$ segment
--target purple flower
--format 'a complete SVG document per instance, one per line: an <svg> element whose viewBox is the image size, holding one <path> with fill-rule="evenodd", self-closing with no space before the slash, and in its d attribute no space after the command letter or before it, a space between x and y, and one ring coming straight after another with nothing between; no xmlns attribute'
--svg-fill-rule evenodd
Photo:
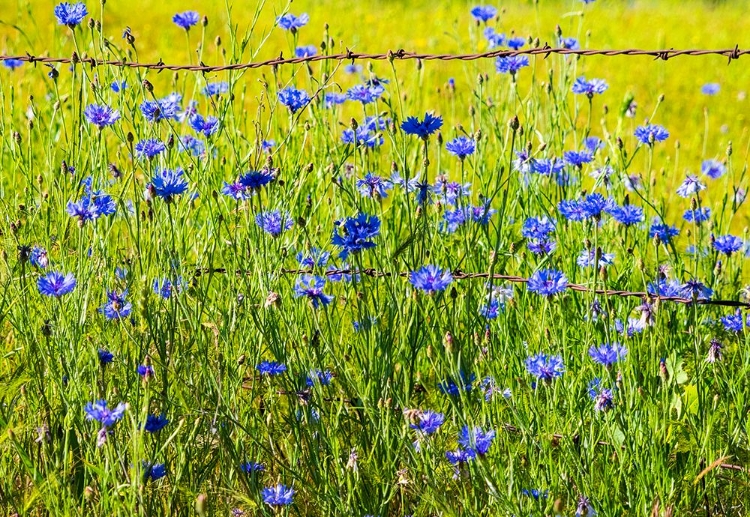
<svg viewBox="0 0 750 517"><path fill-rule="evenodd" d="M488 451L494 439L496 434L494 430L485 431L480 427L469 428L468 426L463 426L458 437L458 442L464 450L472 451L479 456L484 456Z"/></svg>
<svg viewBox="0 0 750 517"><path fill-rule="evenodd" d="M376 244L371 240L379 235L380 229L380 221L378 217L360 213L354 218L347 218L343 225L341 234L338 230L334 230L332 241L332 245L342 248L339 257L345 260L350 253L357 253L365 249L375 248Z"/></svg>
<svg viewBox="0 0 750 517"><path fill-rule="evenodd" d="M390 181L386 180L381 177L368 172L364 178L357 180L356 185L359 192L366 197L377 198L375 197L383 198L387 198L387 191L391 189L392 185Z"/></svg>
<svg viewBox="0 0 750 517"><path fill-rule="evenodd" d="M702 174L712 179L717 179L725 174L726 170L726 167L721 161L711 159L703 161L701 168Z"/></svg>
<svg viewBox="0 0 750 517"><path fill-rule="evenodd" d="M220 125L219 121L216 117L210 116L205 118L197 114L190 118L190 125L193 130L200 134L201 133L207 137L216 133L219 129Z"/></svg>
<svg viewBox="0 0 750 517"><path fill-rule="evenodd" d="M364 105L369 104L376 101L385 91L382 86L375 86L363 84L350 87L346 94L347 99L360 102Z"/></svg>
<svg viewBox="0 0 750 517"><path fill-rule="evenodd" d="M705 83L701 88L701 92L705 95L710 95L708 96L716 95L720 90L720 85L717 83Z"/></svg>
<svg viewBox="0 0 750 517"><path fill-rule="evenodd" d="M300 90L292 86L288 86L278 92L279 103L289 108L291 113L295 113L306 106L310 101L309 94L304 90Z"/></svg>
<svg viewBox="0 0 750 517"><path fill-rule="evenodd" d="M683 182L677 189L677 194L683 198L687 198L698 193L706 188L706 186L700 182L696 176L692 175L688 175Z"/></svg>
<svg viewBox="0 0 750 517"><path fill-rule="evenodd" d="M97 126L101 129L107 126L114 124L120 117L119 112L105 105L91 104L84 109L84 114L88 122Z"/></svg>
<svg viewBox="0 0 750 517"><path fill-rule="evenodd" d="M457 156L460 160L464 160L468 156L474 153L476 146L474 140L461 136L463 137L458 137L446 143L446 150L451 154Z"/></svg>
<svg viewBox="0 0 750 517"><path fill-rule="evenodd" d="M431 295L446 289L453 279L451 272L448 270L443 270L436 266L432 265L422 266L419 270L410 273L410 283L415 287Z"/></svg>
<svg viewBox="0 0 750 517"><path fill-rule="evenodd" d="M151 159L158 155L166 150L166 145L158 139L146 139L138 142L135 147L136 155L140 157L145 157Z"/></svg>
<svg viewBox="0 0 750 517"><path fill-rule="evenodd" d="M282 214L279 210L272 210L274 211L261 212L256 215L255 221L258 226L274 237L278 237L282 232L288 230L293 226L293 222L289 214L287 213Z"/></svg>
<svg viewBox="0 0 750 517"><path fill-rule="evenodd" d="M279 484L273 487L264 488L262 491L262 495L264 502L270 506L284 506L292 504L295 492L293 488L289 487L288 489L284 484Z"/></svg>
<svg viewBox="0 0 750 517"><path fill-rule="evenodd" d="M549 219L545 216L540 218L532 217L527 218L523 225L521 233L524 238L531 239L544 239L546 238L555 231L555 221Z"/></svg>
<svg viewBox="0 0 750 517"><path fill-rule="evenodd" d="M565 370L563 361L560 355L548 356L542 352L536 355L528 357L525 362L528 373L543 381L550 381L557 377L561 377Z"/></svg>
<svg viewBox="0 0 750 517"><path fill-rule="evenodd" d="M318 309L321 305L324 307L331 303L335 298L322 292L326 282L325 278L314 275L305 274L298 277L294 287L295 297L306 297L311 301L313 308Z"/></svg>
<svg viewBox="0 0 750 517"><path fill-rule="evenodd" d="M719 318L725 329L729 332L733 332L738 333L743 330L743 319L741 311L738 308L735 313ZM748 315L748 324L750 324L750 315Z"/></svg>
<svg viewBox="0 0 750 517"><path fill-rule="evenodd" d="M214 83L209 83L202 89L202 94L208 97L212 97L226 93L229 91L229 87L228 83L224 82L216 82Z"/></svg>
<svg viewBox="0 0 750 517"><path fill-rule="evenodd" d="M100 400L95 402L86 404L84 410L86 414L86 420L95 420L99 422L105 427L110 427L117 423L122 418L127 407L126 403L119 403L116 407L111 409L107 407L108 405L105 400Z"/></svg>
<svg viewBox="0 0 750 517"><path fill-rule="evenodd" d="M444 415L441 413L437 413L429 410L420 412L417 423L410 424L410 427L426 435L434 434L444 422Z"/></svg>
<svg viewBox="0 0 750 517"><path fill-rule="evenodd" d="M107 302L97 310L101 313L109 320L114 320L128 317L131 313L132 309L132 304L126 300L127 292L126 288L121 294L114 290L107 293Z"/></svg>
<svg viewBox="0 0 750 517"><path fill-rule="evenodd" d="M605 388L602 387L600 378L595 378L589 383L588 392L589 396L594 403L594 407L595 411L605 411L613 407L613 393L611 389Z"/></svg>
<svg viewBox="0 0 750 517"><path fill-rule="evenodd" d="M547 269L535 272L529 279L527 285L527 289L532 292L545 296L553 296L566 290L568 281L564 273L553 269Z"/></svg>

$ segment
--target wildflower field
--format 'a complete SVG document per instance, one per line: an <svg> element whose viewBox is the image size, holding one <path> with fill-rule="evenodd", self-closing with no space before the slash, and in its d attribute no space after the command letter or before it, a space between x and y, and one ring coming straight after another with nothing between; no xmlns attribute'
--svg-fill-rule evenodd
<svg viewBox="0 0 750 517"><path fill-rule="evenodd" d="M748 148L748 56L621 57L522 53L473 59L401 59L400 50L438 54L465 54L544 47L569 49L742 49L750 24L743 2L655 0L516 1L493 5L415 0L369 2L140 0L76 3L17 0L0 12L0 377L0 515L401 516L742 516L750 512L750 373ZM326 59L226 70L165 70L126 63L214 66L355 52L388 54L384 59Z"/></svg>

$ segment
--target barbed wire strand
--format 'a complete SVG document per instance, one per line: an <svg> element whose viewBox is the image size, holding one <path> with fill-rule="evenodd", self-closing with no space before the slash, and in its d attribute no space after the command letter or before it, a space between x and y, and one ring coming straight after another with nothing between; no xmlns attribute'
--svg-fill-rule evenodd
<svg viewBox="0 0 750 517"><path fill-rule="evenodd" d="M546 58L551 54L583 56L646 56L665 61L680 56L706 56L713 55L726 57L730 63L742 56L750 54L750 50L741 50L738 45L728 49L664 49L658 50L636 49L572 49L552 47L546 44L535 48L512 50L499 50L470 54L435 54L411 52L403 49L374 54L354 52L347 48L345 53L288 58L283 58L283 54L276 58L263 61L220 65L207 65L203 63L195 65L178 65L164 63L161 59L155 63L145 63L120 60L101 60L89 57L82 57L75 53L70 57L48 57L29 54L16 56L0 55L0 61L14 60L33 63L54 64L86 64L92 67L109 66L128 68L142 68L161 71L217 72L239 70L323 61L388 60L455 61L470 61L482 59L526 55L542 55Z"/></svg>

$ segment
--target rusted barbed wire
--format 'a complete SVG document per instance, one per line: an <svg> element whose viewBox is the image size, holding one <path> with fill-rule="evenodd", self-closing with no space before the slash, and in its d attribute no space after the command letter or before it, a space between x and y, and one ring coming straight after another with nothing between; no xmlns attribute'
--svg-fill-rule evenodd
<svg viewBox="0 0 750 517"><path fill-rule="evenodd" d="M546 44L538 47L518 50L497 50L480 53L466 54L436 54L412 52L401 49L384 53L360 53L347 49L345 53L288 58L284 58L283 54L276 58L263 61L220 65L207 65L203 63L195 65L178 65L164 63L161 59L155 63L144 63L119 60L104 60L88 57L82 57L75 53L70 57L47 57L28 54L16 56L0 55L0 61L15 60L32 63L55 64L82 63L92 67L109 66L128 68L142 68L154 70L186 71L203 73L250 69L291 64L298 64L322 61L388 60L455 61L470 61L489 58L506 57L521 55L542 55L546 58L551 54L586 56L646 56L665 61L680 56L703 56L714 55L726 57L729 63L744 55L750 54L750 50L741 50L738 45L728 49L664 49L658 50L636 49L572 49L552 47Z"/></svg>
<svg viewBox="0 0 750 517"><path fill-rule="evenodd" d="M582 292L588 292L605 296L634 297L645 299L687 304L707 305L750 308L750 303L734 300L714 300L702 298L694 299L675 296L662 296L646 292L591 288L580 284L568 283L567 288L573 291ZM526 283L530 280L524 277L484 272L476 273L469 273L458 270L453 270L452 275L454 280L466 280L479 278L496 280L513 283ZM324 272L325 276L352 275L364 275L375 278L379 278L396 276L401 277L408 277L410 272L390 272L380 271L370 268L360 270L344 269L328 270ZM194 276L201 276L211 274L226 274L227 270L223 268L197 268ZM281 269L279 273L292 275L313 273L313 269ZM237 270L234 274L241 276L255 274L251 271Z"/></svg>

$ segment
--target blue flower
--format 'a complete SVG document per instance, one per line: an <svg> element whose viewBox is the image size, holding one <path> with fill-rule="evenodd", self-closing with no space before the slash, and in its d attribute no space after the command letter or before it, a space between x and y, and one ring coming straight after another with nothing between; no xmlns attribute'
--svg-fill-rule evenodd
<svg viewBox="0 0 750 517"><path fill-rule="evenodd" d="M165 299L169 299L173 293L178 293L182 288L182 282L179 277L174 283L169 279L165 278L161 280L155 278L152 285L153 292Z"/></svg>
<svg viewBox="0 0 750 517"><path fill-rule="evenodd" d="M178 94L174 94L163 99L153 101L151 100L144 101L140 106L141 112L146 119L151 122L157 122L161 120L172 119L177 119L177 113L181 110L180 103L181 98Z"/></svg>
<svg viewBox="0 0 750 517"><path fill-rule="evenodd" d="M282 105L287 106L292 114L303 108L310 102L309 94L304 90L300 90L292 86L288 86L278 92L279 101Z"/></svg>
<svg viewBox="0 0 750 517"><path fill-rule="evenodd" d="M124 91L127 87L127 85L126 81L122 80L123 81L115 81L111 83L110 87L114 93L120 93Z"/></svg>
<svg viewBox="0 0 750 517"><path fill-rule="evenodd" d="M385 90L382 86L374 86L362 84L350 87L346 94L347 99L360 102L364 105L374 102L383 94Z"/></svg>
<svg viewBox="0 0 750 517"><path fill-rule="evenodd" d="M529 60L527 56L523 55L515 55L517 56L499 57L497 58L495 66L498 73L509 73L515 77L515 75L521 68L529 66Z"/></svg>
<svg viewBox="0 0 750 517"><path fill-rule="evenodd" d="M325 278L315 275L304 274L297 278L294 288L295 297L306 297L311 301L313 308L318 309L321 305L324 307L331 303L335 298L322 292L326 282Z"/></svg>
<svg viewBox="0 0 750 517"><path fill-rule="evenodd" d="M95 420L99 422L105 427L111 427L119 421L124 415L127 405L124 403L119 403L115 408L109 409L106 400L100 400L95 402L86 404L84 408L86 415L86 420Z"/></svg>
<svg viewBox="0 0 750 517"><path fill-rule="evenodd" d="M556 248L556 242L546 239L531 239L527 244L528 249L534 254L543 256L551 254Z"/></svg>
<svg viewBox="0 0 750 517"><path fill-rule="evenodd" d="M107 293L107 302L97 310L110 320L114 320L128 317L131 313L132 309L132 304L126 300L127 293L127 289L120 293L114 290Z"/></svg>
<svg viewBox="0 0 750 517"><path fill-rule="evenodd" d="M593 508L588 498L580 495L577 505L576 510L575 517L594 517L598 514Z"/></svg>
<svg viewBox="0 0 750 517"><path fill-rule="evenodd" d="M561 48L572 50L576 50L580 49L580 45L578 40L573 37L560 37L559 44Z"/></svg>
<svg viewBox="0 0 750 517"><path fill-rule="evenodd" d="M663 297L681 297L682 286L675 280L668 281L662 278L655 283L647 283L647 292L653 295L657 295Z"/></svg>
<svg viewBox="0 0 750 517"><path fill-rule="evenodd" d="M720 85L717 83L705 83L701 88L701 92L705 95L716 95L720 90Z"/></svg>
<svg viewBox="0 0 750 517"><path fill-rule="evenodd" d="M306 25L309 21L309 17L308 14L304 13L298 16L288 13L277 18L276 22L281 29L289 30L294 32Z"/></svg>
<svg viewBox="0 0 750 517"><path fill-rule="evenodd" d="M444 175L439 175L436 179L435 184L432 189L435 194L439 196L442 202L448 205L455 205L459 197L465 197L470 196L470 184L465 184L463 185L457 182L448 181L448 178Z"/></svg>
<svg viewBox="0 0 750 517"><path fill-rule="evenodd" d="M688 175L683 182L678 188L676 192L680 197L687 198L698 193L706 188L706 186L700 182L696 176L692 175Z"/></svg>
<svg viewBox="0 0 750 517"><path fill-rule="evenodd" d="M342 248L339 257L345 260L350 253L356 253L362 250L375 247L377 245L371 240L379 235L380 229L380 221L378 217L360 213L354 218L347 218L343 225L343 230L341 234L334 230L332 241L332 245Z"/></svg>
<svg viewBox="0 0 750 517"><path fill-rule="evenodd" d="M45 269L49 265L49 261L47 251L43 248L38 246L34 246L31 250L29 254L29 262L34 266L41 269Z"/></svg>
<svg viewBox="0 0 750 517"><path fill-rule="evenodd" d="M583 143L585 148L589 150L591 153L595 153L598 150L604 147L603 141L599 137L591 136L584 139Z"/></svg>
<svg viewBox="0 0 750 517"><path fill-rule="evenodd" d="M623 359L627 354L627 348L617 343L603 343L599 347L593 346L590 347L588 352L593 361L604 366L609 368L615 363Z"/></svg>
<svg viewBox="0 0 750 517"><path fill-rule="evenodd" d="M148 379L154 376L155 373L153 367L150 365L140 365L136 368L136 372L141 378Z"/></svg>
<svg viewBox="0 0 750 517"><path fill-rule="evenodd" d="M520 492L525 496L530 497L538 501L540 498L545 499L548 497L548 491L541 491L538 489L524 489ZM589 3L585 0L582 0L586 3ZM594 0L589 0L592 1Z"/></svg>
<svg viewBox="0 0 750 517"><path fill-rule="evenodd" d="M173 22L180 27L186 30L188 30L199 22L200 18L199 13L195 11L186 11L186 12L175 14L172 19Z"/></svg>
<svg viewBox="0 0 750 517"><path fill-rule="evenodd" d="M284 484L279 484L274 487L263 488L262 493L263 499L265 503L271 506L283 506L292 504L295 492L293 488L289 487L288 489Z"/></svg>
<svg viewBox="0 0 750 517"><path fill-rule="evenodd" d="M290 229L293 225L293 221L291 217L288 213L282 213L278 210L271 211L261 212L256 215L255 221L257 225L266 232L275 237L279 236L282 232Z"/></svg>
<svg viewBox="0 0 750 517"><path fill-rule="evenodd" d="M644 213L642 208L635 205L625 205L621 206L614 206L606 211L619 223L628 226L638 224L644 220Z"/></svg>
<svg viewBox="0 0 750 517"><path fill-rule="evenodd" d="M723 176L726 171L726 166L721 162L717 160L710 159L702 162L701 169L702 174L712 179L717 179L722 176Z"/></svg>
<svg viewBox="0 0 750 517"><path fill-rule="evenodd" d="M406 134L419 136L421 138L425 139L430 135L442 127L443 122L442 117L432 115L426 112L424 119L421 121L415 117L409 117L402 123L401 128Z"/></svg>
<svg viewBox="0 0 750 517"><path fill-rule="evenodd" d="M322 386L329 386L333 378L333 373L329 370L323 371L319 369L311 370L306 378L306 384L308 387L312 387L316 384L320 384Z"/></svg>
<svg viewBox="0 0 750 517"><path fill-rule="evenodd" d="M144 425L144 430L150 433L154 433L158 432L164 428L169 422L165 415L161 414L159 415L155 415L149 414Z"/></svg>
<svg viewBox="0 0 750 517"><path fill-rule="evenodd" d="M494 27L486 27L483 33L484 37L488 40L489 48L494 48L504 46L506 39L505 34L497 33Z"/></svg>
<svg viewBox="0 0 750 517"><path fill-rule="evenodd" d="M642 144L651 145L656 142L660 142L666 140L669 136L669 132L662 126L653 124L649 124L644 126L640 126L635 130L634 135Z"/></svg>
<svg viewBox="0 0 750 517"><path fill-rule="evenodd" d="M471 11L471 15L477 20L485 23L495 17L497 13L497 10L494 6L486 5L484 6L478 6L474 7Z"/></svg>
<svg viewBox="0 0 750 517"><path fill-rule="evenodd" d="M446 150L451 154L457 156L460 160L464 160L467 156L472 155L475 151L476 145L473 139L461 136L463 137L458 137L446 143Z"/></svg>
<svg viewBox="0 0 750 517"><path fill-rule="evenodd" d="M73 291L76 286L76 280L72 273L64 274L59 272L53 271L44 276L39 278L37 284L40 294L47 296L53 296L59 298Z"/></svg>
<svg viewBox="0 0 750 517"><path fill-rule="evenodd" d="M146 139L138 142L135 147L136 155L140 157L145 157L151 159L166 150L166 145L158 139Z"/></svg>
<svg viewBox="0 0 750 517"><path fill-rule="evenodd" d="M599 267L606 267L613 264L614 262L615 255L610 253L601 253L598 262L596 259L598 253L594 250L586 250L582 250L577 259L577 265L581 267L590 267L596 265Z"/></svg>
<svg viewBox="0 0 750 517"><path fill-rule="evenodd" d="M253 474L251 473L261 472L265 471L265 464L259 463L252 461L248 461L250 462L245 462L240 465L240 469L247 474Z"/></svg>
<svg viewBox="0 0 750 517"><path fill-rule="evenodd" d="M458 443L462 446L464 450L469 450L480 456L484 456L488 451L494 439L496 434L494 430L485 431L480 427L469 428L468 426L463 426L458 437Z"/></svg>
<svg viewBox="0 0 750 517"><path fill-rule="evenodd" d="M530 171L537 174L544 175L555 175L561 173L564 169L564 162L554 157L550 159L538 159L530 161Z"/></svg>
<svg viewBox="0 0 750 517"><path fill-rule="evenodd" d="M276 177L277 169L264 168L259 171L249 171L239 177L238 182L246 189L252 193L258 191L263 187L274 181Z"/></svg>
<svg viewBox="0 0 750 517"><path fill-rule="evenodd" d="M187 182L183 176L183 171L180 167L174 170L168 169L163 169L155 174L149 185L149 190L153 190L154 194L168 202L172 201L174 197L183 193L187 190L188 186Z"/></svg>
<svg viewBox="0 0 750 517"><path fill-rule="evenodd" d="M114 355L106 349L98 348L98 357L101 365L103 366L112 362L114 358Z"/></svg>
<svg viewBox="0 0 750 517"><path fill-rule="evenodd" d="M105 105L91 104L84 109L84 114L88 122L97 126L101 129L107 126L114 124L120 117L119 112Z"/></svg>
<svg viewBox="0 0 750 517"><path fill-rule="evenodd" d="M165 476L166 476L166 468L165 464L157 463L150 463L146 461L142 461L143 475L144 481L150 480L155 481Z"/></svg>
<svg viewBox="0 0 750 517"><path fill-rule="evenodd" d="M347 99L347 95L342 93L329 92L325 94L324 99L324 107L330 109L338 105L345 103Z"/></svg>
<svg viewBox="0 0 750 517"><path fill-rule="evenodd" d="M568 281L564 273L553 269L538 270L530 277L527 286L529 291L545 296L551 296L562 292L566 290Z"/></svg>
<svg viewBox="0 0 750 517"><path fill-rule="evenodd" d="M446 210L443 215L444 221L440 226L442 230L449 234L453 233L459 229L466 221L466 210L463 208L457 208L454 210Z"/></svg>
<svg viewBox="0 0 750 517"><path fill-rule="evenodd" d="M735 313L730 315L725 316L720 318L720 319L726 331L738 333L743 330L743 319L741 311L738 308ZM748 315L747 322L750 327L750 315Z"/></svg>
<svg viewBox="0 0 750 517"><path fill-rule="evenodd" d="M693 299L710 299L713 294L713 290L708 287L701 282L693 279L694 280L689 280L680 287L680 296L684 298Z"/></svg>
<svg viewBox="0 0 750 517"><path fill-rule="evenodd" d="M711 215L711 210L706 207L702 207L695 209L689 209L684 212L683 217L686 221L695 223L700 224L710 219Z"/></svg>
<svg viewBox="0 0 750 517"><path fill-rule="evenodd" d="M593 159L593 155L591 151L566 151L563 156L564 162L571 166L580 168L584 164L591 162Z"/></svg>
<svg viewBox="0 0 750 517"><path fill-rule="evenodd" d="M300 58L305 58L313 56L317 54L317 47L314 45L307 45L303 46L300 46L295 49L295 57Z"/></svg>
<svg viewBox="0 0 750 517"><path fill-rule="evenodd" d="M314 247L310 249L309 254L306 254L302 252L297 252L296 259L301 267L309 268L318 267L325 267L330 257L330 253Z"/></svg>
<svg viewBox="0 0 750 517"><path fill-rule="evenodd" d="M205 118L200 115L195 115L190 118L190 125L193 130L200 134L202 133L207 137L213 135L219 130L220 124L218 119L212 115Z"/></svg>
<svg viewBox="0 0 750 517"><path fill-rule="evenodd" d="M229 92L229 87L228 83L224 82L216 82L214 83L209 83L202 89L202 94L209 97L220 95Z"/></svg>
<svg viewBox="0 0 750 517"><path fill-rule="evenodd" d="M88 13L86 6L80 2L73 4L66 2L58 4L54 9L54 14L59 24L68 26L68 27L72 28L80 24Z"/></svg>
<svg viewBox="0 0 750 517"><path fill-rule="evenodd" d="M355 130L350 129L345 129L342 133L341 139L344 144L353 144L357 146L363 145L370 148L376 148L384 144L384 138L380 135L371 131L366 126L360 126Z"/></svg>
<svg viewBox="0 0 750 517"><path fill-rule="evenodd" d="M526 39L522 37L515 37L511 38L506 39L506 45L510 48L514 50L518 50L522 47L523 47L526 41Z"/></svg>
<svg viewBox="0 0 750 517"><path fill-rule="evenodd" d="M653 238L658 236L661 242L668 243L672 240L672 237L679 235L679 230L673 226L668 226L667 224L659 222L658 220L654 220L651 225L649 231L649 238Z"/></svg>
<svg viewBox="0 0 750 517"><path fill-rule="evenodd" d="M4 66L12 71L21 66L25 63L23 61L19 59L13 59L9 58L2 61L2 62Z"/></svg>
<svg viewBox="0 0 750 517"><path fill-rule="evenodd" d="M713 240L712 245L717 251L726 255L730 256L741 249L743 245L743 241L739 238L732 235L725 235L717 237Z"/></svg>
<svg viewBox="0 0 750 517"><path fill-rule="evenodd" d="M359 192L364 196L373 198L377 197L384 198L388 197L386 192L392 188L391 182L381 177L368 172L365 177L356 181L356 185Z"/></svg>
<svg viewBox="0 0 750 517"><path fill-rule="evenodd" d="M410 427L426 435L434 434L444 423L444 414L427 410L419 413L418 419L417 423L410 424Z"/></svg>
<svg viewBox="0 0 750 517"><path fill-rule="evenodd" d="M528 357L525 363L528 373L543 381L550 381L557 377L561 377L565 370L563 361L560 355L548 356L542 352L536 355Z"/></svg>
<svg viewBox="0 0 750 517"><path fill-rule="evenodd" d="M261 375L265 375L272 376L280 375L288 369L283 363L264 361L255 366L256 368Z"/></svg>
<svg viewBox="0 0 750 517"><path fill-rule="evenodd" d="M443 270L436 266L432 265L425 265L418 270L410 272L410 283L415 287L431 295L446 289L453 279L451 272L448 270Z"/></svg>
<svg viewBox="0 0 750 517"><path fill-rule="evenodd" d="M476 453L472 450L467 450L459 449L456 451L447 451L445 455L447 459L451 464L456 465L462 464L474 459L476 457Z"/></svg>
<svg viewBox="0 0 750 517"><path fill-rule="evenodd" d="M468 208L469 215L474 222L483 225L488 225L491 218L497 211L489 206L489 201L486 201L484 206L473 206Z"/></svg>
<svg viewBox="0 0 750 517"><path fill-rule="evenodd" d="M607 82L601 79L595 79L587 80L583 76L576 79L572 87L572 92L576 94L582 94L591 98L596 94L601 94L609 88Z"/></svg>
<svg viewBox="0 0 750 517"><path fill-rule="evenodd" d="M438 389L443 393L452 396L458 396L461 391L470 392L473 388L473 384L476 379L475 373L467 374L461 370L457 379L450 377L438 384Z"/></svg>

